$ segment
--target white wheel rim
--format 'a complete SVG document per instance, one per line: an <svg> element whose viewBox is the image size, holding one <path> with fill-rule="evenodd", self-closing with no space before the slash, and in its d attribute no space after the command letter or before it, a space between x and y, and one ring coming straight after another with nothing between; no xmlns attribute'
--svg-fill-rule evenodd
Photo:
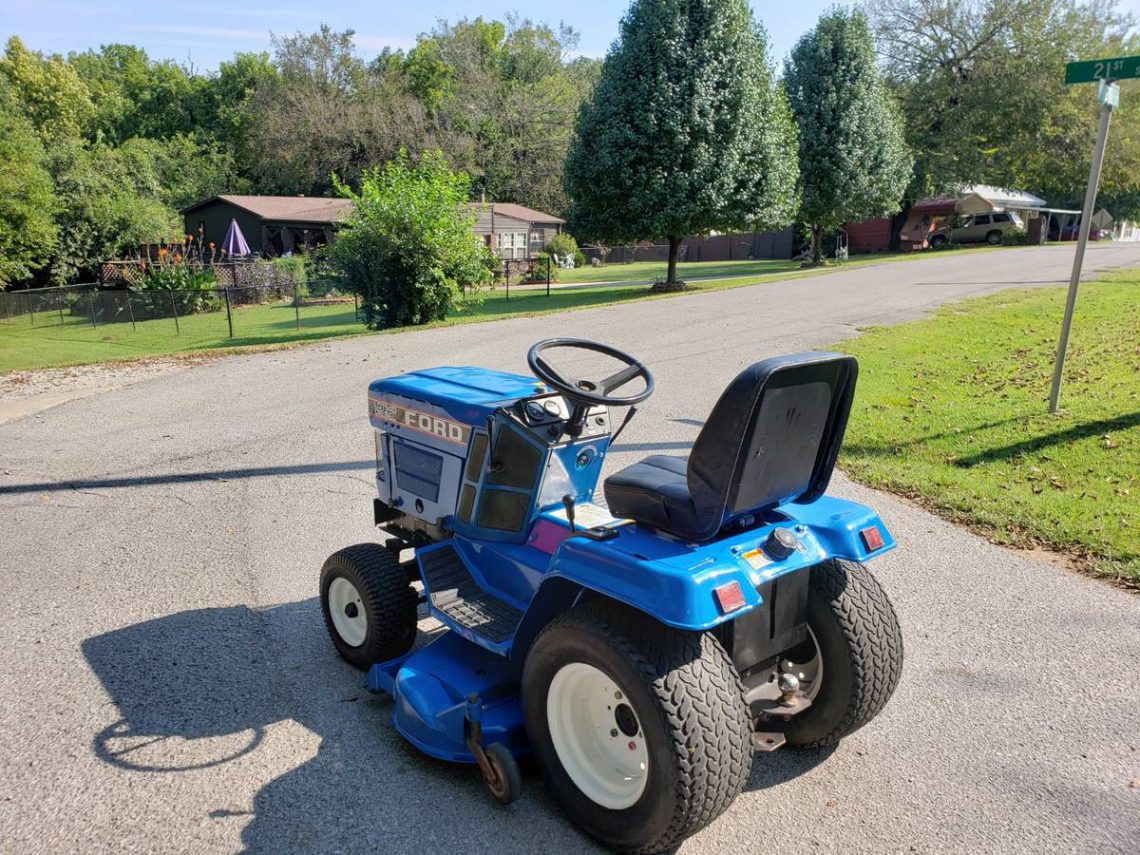
<svg viewBox="0 0 1140 855"><path fill-rule="evenodd" d="M594 802L606 808L619 810L631 807L639 800L646 787L649 761L642 727L623 690L604 672L586 663L572 663L564 666L556 673L549 688L547 702L547 720L552 742L564 769L579 790Z"/></svg>
<svg viewBox="0 0 1140 855"><path fill-rule="evenodd" d="M360 595L356 587L344 577L336 577L330 585L328 596L329 613L335 629L340 638L349 646L356 647L363 644L367 634L367 619Z"/></svg>

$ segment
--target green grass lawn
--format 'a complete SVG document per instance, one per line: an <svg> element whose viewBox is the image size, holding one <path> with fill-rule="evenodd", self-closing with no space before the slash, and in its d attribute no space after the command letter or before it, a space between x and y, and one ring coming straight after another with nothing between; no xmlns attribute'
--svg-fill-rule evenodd
<svg viewBox="0 0 1140 855"><path fill-rule="evenodd" d="M283 304L236 307L233 312L235 338L229 338L225 310L179 317L177 334L172 318L140 321L133 326L127 321L92 326L89 319L64 315L64 325L58 325L58 317L48 313L36 315L36 326L32 326L25 316L0 325L0 372L130 359L233 348L253 348L288 342L301 342L365 332L356 320L353 304L313 306L302 308L300 329L292 305Z"/></svg>
<svg viewBox="0 0 1140 855"><path fill-rule="evenodd" d="M256 349L368 333L355 319L351 305L306 306L301 309L299 329L294 311L289 303L240 307L234 309L234 338L229 338L224 310L181 317L176 335L173 319L139 321L132 326L120 311L118 322L93 326L81 316L64 315L62 326L51 312L36 313L34 326L26 315L0 324L0 372L224 350ZM663 277L665 266L659 263L612 264L600 269L587 268L561 272L582 277L578 282L601 277L617 284L552 289L550 297L541 286L502 288L484 292L480 299L463 304L435 327L528 315L545 314L640 300L668 298L676 294L651 294L644 284L621 284ZM711 291L815 275L835 268L801 270L798 262L775 260L695 263L681 265L681 276L693 279L687 293ZM928 258L939 254L901 254L857 255L843 266L850 267L900 260ZM987 248L957 250L961 252L1002 251ZM698 282L698 277L728 277Z"/></svg>
<svg viewBox="0 0 1140 855"><path fill-rule="evenodd" d="M612 263L596 268L588 266L567 270L559 270L557 281L562 284L593 282L650 282L665 278L667 267L666 262L633 262L629 263ZM799 269L800 262L787 260L768 259L758 260L714 262L682 262L678 264L678 275L680 279L703 277L732 277L778 273Z"/></svg>
<svg viewBox="0 0 1140 855"><path fill-rule="evenodd" d="M289 303L238 307L233 310L234 338L229 338L225 310L180 317L177 332L172 318L139 321L132 326L122 312L118 322L93 326L81 316L64 315L62 321L49 311L36 314L34 326L27 315L0 324L0 372L223 350L251 349L368 333L355 318L352 305L305 306L300 309L300 328L293 308ZM449 318L433 326L445 326L517 316L551 313L611 304L673 296L651 294L644 284L553 289L549 297L543 287L512 287L508 290L501 286L459 306ZM691 271L705 268L700 275L723 276L739 270L740 276L695 284L685 293L716 290L815 274L819 270L800 270L798 261L762 261L687 266ZM607 276L617 268L644 268L646 264L607 266ZM878 256L866 256L850 263L858 265L882 259ZM643 272L629 277L635 281L645 276Z"/></svg>
<svg viewBox="0 0 1140 855"><path fill-rule="evenodd" d="M709 262L678 262L678 277L683 280L713 277L758 278L800 270L800 262L779 259ZM590 266L558 271L557 284L569 284L603 282L651 282L665 279L668 264L661 262L612 263L596 268ZM950 250L956 254L995 251L994 247L969 245L936 252L922 252L876 253L852 256L845 266L856 266L887 261L914 260L939 256Z"/></svg>
<svg viewBox="0 0 1140 855"><path fill-rule="evenodd" d="M1140 269L1081 286L1062 395L1063 414L1049 415L1047 409L1055 348L1063 311L1065 289L1007 292L942 308L932 319L870 331L839 346L861 359L859 389L841 461L843 469L859 481L915 498L955 521L975 527L1000 543L1061 551L1092 572L1140 587Z"/></svg>

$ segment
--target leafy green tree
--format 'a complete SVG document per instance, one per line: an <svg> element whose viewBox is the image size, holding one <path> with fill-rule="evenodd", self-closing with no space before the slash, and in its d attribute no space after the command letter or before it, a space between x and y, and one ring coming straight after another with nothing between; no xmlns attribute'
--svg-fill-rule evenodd
<svg viewBox="0 0 1140 855"><path fill-rule="evenodd" d="M913 162L904 140L902 117L877 72L875 51L867 21L863 13L836 9L823 16L814 29L802 36L794 47L785 68L785 85L799 133L800 217L810 225L812 260L820 262L822 234L848 222L896 214L909 181Z"/></svg>
<svg viewBox="0 0 1140 855"><path fill-rule="evenodd" d="M59 202L56 217L59 239L51 264L51 278L54 284L91 280L97 276L99 263L104 260L125 257L142 243L181 237L182 225L175 211L161 201L161 179L153 168L153 161L137 152L104 145L87 147L76 141L66 141L53 146L48 153L48 167L53 176Z"/></svg>
<svg viewBox="0 0 1140 855"><path fill-rule="evenodd" d="M207 105L202 96L213 84L210 78L193 74L172 61L152 61L142 48L121 44L104 45L98 52L89 51L69 56L69 65L90 90L95 109L93 140L120 143L133 137L165 139L178 134L188 134L208 127L211 118L203 110Z"/></svg>
<svg viewBox="0 0 1140 855"><path fill-rule="evenodd" d="M567 27L553 28L508 14L505 22L465 19L453 24L442 22L422 37L398 66L409 89L429 113L434 137L458 166L471 175L477 193L494 201L514 201L556 213L562 212L567 202L561 179L562 164L570 144L577 108L596 82L598 61L586 58L569 59L578 44L578 33ZM391 72L395 63L388 57L386 67Z"/></svg>
<svg viewBox="0 0 1140 855"><path fill-rule="evenodd" d="M744 0L636 0L621 23L619 41L606 59L593 98L582 108L565 168L566 187L573 201L570 213L571 229L581 238L611 242L666 238L669 244L667 286L678 286L676 267L679 245L686 235L714 230L740 230L788 223L795 213L796 136L785 94L775 85L765 38Z"/></svg>
<svg viewBox="0 0 1140 855"><path fill-rule="evenodd" d="M330 250L332 260L352 289L361 295L367 325L374 329L431 322L445 318L463 290L474 289L489 282L494 258L472 230L474 216L466 206L470 192L470 181L466 174L451 172L441 152L426 152L417 164L404 151L382 167L365 171L358 193L333 178L339 193L354 201L353 213L345 220Z"/></svg>
<svg viewBox="0 0 1140 855"><path fill-rule="evenodd" d="M260 80L243 108L248 119L247 149L253 155L245 164L258 192L321 195L333 190L329 175L335 172L344 182L357 183L368 168L394 157L405 144L417 151L432 141L432 133L423 108L414 97L387 78L378 78L354 52L352 30L336 32L324 25L318 33L274 38L275 60L280 74Z"/></svg>
<svg viewBox="0 0 1140 855"><path fill-rule="evenodd" d="M36 270L46 265L56 244L56 228L53 218L57 203L51 177L44 166L45 152L33 126L19 111L6 85L0 85L0 288L29 279Z"/></svg>
<svg viewBox="0 0 1140 855"><path fill-rule="evenodd" d="M1116 0L1085 3L1078 0L882 0L868 8L886 77L898 96L906 121L906 138L917 160L906 201L976 183L1013 187L1037 193L1056 205L1072 204L1082 197L1097 120L1097 108L1091 87L1064 86L1064 63L1075 60L1140 52L1140 40L1134 32L1134 19L1121 11ZM1128 119L1140 94L1134 82L1125 81L1120 117L1115 121L1103 178L1105 198L1118 200L1117 217L1140 216L1140 131Z"/></svg>
<svg viewBox="0 0 1140 855"><path fill-rule="evenodd" d="M46 58L38 53L29 51L18 37L12 36L7 43L5 52L0 61L0 78L6 81L14 98L46 144L62 139L77 138L87 132L95 113L89 90L68 63L58 56Z"/></svg>

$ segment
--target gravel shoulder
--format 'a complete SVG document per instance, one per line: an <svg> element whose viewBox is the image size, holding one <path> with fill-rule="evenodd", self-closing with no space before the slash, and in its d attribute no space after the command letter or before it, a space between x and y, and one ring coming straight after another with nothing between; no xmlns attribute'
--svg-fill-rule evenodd
<svg viewBox="0 0 1140 855"><path fill-rule="evenodd" d="M114 390L138 382L200 366L220 357L200 355L192 355L187 357L146 359L134 361L23 371L16 371L0 374L0 425L66 402Z"/></svg>

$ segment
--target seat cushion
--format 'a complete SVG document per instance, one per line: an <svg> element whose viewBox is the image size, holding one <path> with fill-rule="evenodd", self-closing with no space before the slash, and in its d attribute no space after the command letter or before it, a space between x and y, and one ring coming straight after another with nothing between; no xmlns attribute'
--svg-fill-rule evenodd
<svg viewBox="0 0 1140 855"><path fill-rule="evenodd" d="M629 518L685 539L701 540L710 536L707 522L698 518L687 480L688 459L654 454L608 477L604 483L604 493L611 513L616 517Z"/></svg>

